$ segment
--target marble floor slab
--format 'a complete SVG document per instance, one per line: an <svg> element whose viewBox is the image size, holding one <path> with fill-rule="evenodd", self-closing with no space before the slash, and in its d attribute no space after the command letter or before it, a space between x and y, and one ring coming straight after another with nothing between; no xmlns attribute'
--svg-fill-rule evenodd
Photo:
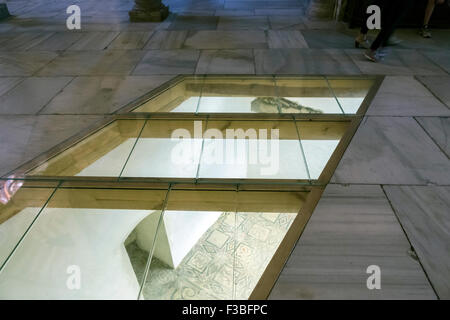
<svg viewBox="0 0 450 320"><path fill-rule="evenodd" d="M77 77L48 103L46 107L41 112L41 114L100 114L111 113L173 78L170 76L107 76L105 77Z"/></svg>
<svg viewBox="0 0 450 320"><path fill-rule="evenodd" d="M119 32L115 31L99 32L92 31L90 32L84 32L82 37L66 50L102 50L106 49L113 40L119 36Z"/></svg>
<svg viewBox="0 0 450 320"><path fill-rule="evenodd" d="M405 117L381 117L369 116L363 120L339 164L331 180L334 183L400 184L447 184L450 180L450 161L413 118Z"/></svg>
<svg viewBox="0 0 450 320"><path fill-rule="evenodd" d="M142 49L146 44L154 32L150 31L122 31L107 47L108 49L115 50L135 50Z"/></svg>
<svg viewBox="0 0 450 320"><path fill-rule="evenodd" d="M141 51L127 50L104 50L102 51L67 51L63 53L39 71L39 75L44 76L56 76L71 75L75 76L80 75L128 75L143 57L145 52Z"/></svg>
<svg viewBox="0 0 450 320"><path fill-rule="evenodd" d="M191 74L195 72L195 70L200 51L198 50L180 49L178 50L149 50L142 59L133 72L133 75L169 74Z"/></svg>
<svg viewBox="0 0 450 320"><path fill-rule="evenodd" d="M279 277L270 295L269 299L437 299L419 263L410 255L410 245L397 220L380 186L374 185L335 185L328 185L304 231ZM367 279L370 275L365 272L370 265L378 265L381 271L381 290L369 290L366 285Z"/></svg>
<svg viewBox="0 0 450 320"><path fill-rule="evenodd" d="M0 96L2 95L14 87L24 79L25 78L19 77L0 77Z"/></svg>
<svg viewBox="0 0 450 320"><path fill-rule="evenodd" d="M354 42L354 38L344 33L334 30L302 30L303 35L310 48L352 48Z"/></svg>
<svg viewBox="0 0 450 320"><path fill-rule="evenodd" d="M215 16L193 16L177 15L173 21L167 29L170 30L216 30L218 21L219 18Z"/></svg>
<svg viewBox="0 0 450 320"><path fill-rule="evenodd" d="M19 33L14 37L2 42L0 49L2 51L23 51L27 50L51 37L53 33L49 32L22 32L24 33Z"/></svg>
<svg viewBox="0 0 450 320"><path fill-rule="evenodd" d="M0 76L30 76L43 67L59 55L55 52L42 51L36 52L0 52Z"/></svg>
<svg viewBox="0 0 450 320"><path fill-rule="evenodd" d="M251 49L241 49L239 50L202 50L197 66L196 71L197 74L254 74L255 72L253 53Z"/></svg>
<svg viewBox="0 0 450 320"><path fill-rule="evenodd" d="M159 30L154 33L146 45L144 49L160 49L164 50L173 49L181 49L185 41L188 34L188 30L177 31L173 31Z"/></svg>
<svg viewBox="0 0 450 320"><path fill-rule="evenodd" d="M31 77L26 79L16 86L0 97L0 114L35 114L41 110L51 99L56 94L69 83L73 79L70 77Z"/></svg>
<svg viewBox="0 0 450 320"><path fill-rule="evenodd" d="M220 30L269 30L269 22L267 16L224 16L220 17L217 29Z"/></svg>
<svg viewBox="0 0 450 320"><path fill-rule="evenodd" d="M308 44L302 34L299 30L268 30L267 34L268 44L269 48L273 49L274 48L308 48Z"/></svg>
<svg viewBox="0 0 450 320"><path fill-rule="evenodd" d="M56 32L46 39L30 48L30 50L56 51L60 50L61 51L65 50L71 46L80 39L84 34L80 32Z"/></svg>
<svg viewBox="0 0 450 320"><path fill-rule="evenodd" d="M399 49L391 50L389 52L385 59L380 63L374 63L366 59L363 54L363 51L359 49L350 49L346 51L355 63L360 69L362 73L367 74L401 75L435 75L446 74L443 70L429 59L416 50Z"/></svg>
<svg viewBox="0 0 450 320"><path fill-rule="evenodd" d="M255 50L256 74L305 74L329 74L351 75L360 74L360 71L343 50L335 49L276 49L262 50Z"/></svg>
<svg viewBox="0 0 450 320"><path fill-rule="evenodd" d="M250 9L246 10L240 9L219 9L215 11L215 15L218 16L249 16L254 15L254 10Z"/></svg>
<svg viewBox="0 0 450 320"><path fill-rule="evenodd" d="M184 48L205 49L238 49L261 48L266 48L268 47L264 31L254 31L245 30L241 31L194 31L190 32L184 44Z"/></svg>
<svg viewBox="0 0 450 320"><path fill-rule="evenodd" d="M450 157L450 117L416 117L416 119L422 127L447 156Z"/></svg>
<svg viewBox="0 0 450 320"><path fill-rule="evenodd" d="M269 9L292 8L302 8L302 4L298 1L290 0L268 1L267 0L243 1L232 0L230 1L226 1L224 7L226 9Z"/></svg>
<svg viewBox="0 0 450 320"><path fill-rule="evenodd" d="M301 16L287 16L283 15L281 16L270 16L268 17L271 29L274 30L297 30L306 29L306 27Z"/></svg>
<svg viewBox="0 0 450 320"><path fill-rule="evenodd" d="M4 174L16 168L20 165L30 160L72 136L82 130L92 125L104 117L100 116L8 116L0 115L0 134L3 138L0 141L0 147L2 151L0 154L0 174Z"/></svg>
<svg viewBox="0 0 450 320"><path fill-rule="evenodd" d="M436 98L431 92L412 76L386 76L375 97L371 103L366 114L371 115L398 116L450 116L450 109Z"/></svg>
<svg viewBox="0 0 450 320"><path fill-rule="evenodd" d="M255 15L264 15L269 16L273 15L282 16L304 16L306 11L302 8L296 9L298 8L286 9L278 9L274 8L274 9L261 8L257 8L253 11L255 11Z"/></svg>
<svg viewBox="0 0 450 320"><path fill-rule="evenodd" d="M450 76L420 76L416 78L435 95L438 99L444 103L450 108Z"/></svg>
<svg viewBox="0 0 450 320"><path fill-rule="evenodd" d="M450 49L450 38L448 30L440 29L431 29L432 38L424 38L419 35L419 30L414 28L410 29L400 29L395 31L395 36L402 41L396 48L413 49L439 50L446 49Z"/></svg>
<svg viewBox="0 0 450 320"><path fill-rule="evenodd" d="M450 187L430 186L384 186L386 193L390 200L401 224L404 229L440 299L450 299L450 255Z"/></svg>
<svg viewBox="0 0 450 320"><path fill-rule="evenodd" d="M422 53L437 65L448 73L450 73L450 50L421 50Z"/></svg>

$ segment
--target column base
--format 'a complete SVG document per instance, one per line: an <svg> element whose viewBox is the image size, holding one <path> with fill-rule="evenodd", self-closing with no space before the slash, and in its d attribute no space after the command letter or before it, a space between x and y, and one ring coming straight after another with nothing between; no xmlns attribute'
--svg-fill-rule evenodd
<svg viewBox="0 0 450 320"><path fill-rule="evenodd" d="M169 14L169 7L162 4L161 3L161 7L158 9L148 10L150 9L142 9L134 7L129 13L130 21L133 22L160 22L167 18Z"/></svg>
<svg viewBox="0 0 450 320"><path fill-rule="evenodd" d="M7 7L6 3L0 3L0 20L4 19L11 16L10 15L10 14Z"/></svg>

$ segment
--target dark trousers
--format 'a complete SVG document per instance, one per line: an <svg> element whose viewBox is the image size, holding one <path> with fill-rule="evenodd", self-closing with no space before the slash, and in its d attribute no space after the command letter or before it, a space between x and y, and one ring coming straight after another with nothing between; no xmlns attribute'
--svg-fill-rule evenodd
<svg viewBox="0 0 450 320"><path fill-rule="evenodd" d="M394 32L399 22L407 12L411 6L414 0L392 0L384 4L384 6L381 14L382 18L382 27L378 35L372 44L371 47L372 50L376 50L380 47L386 45L390 37Z"/></svg>

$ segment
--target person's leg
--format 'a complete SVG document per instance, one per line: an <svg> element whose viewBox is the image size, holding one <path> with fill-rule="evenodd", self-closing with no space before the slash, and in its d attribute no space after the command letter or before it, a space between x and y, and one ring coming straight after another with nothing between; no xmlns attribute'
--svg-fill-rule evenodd
<svg viewBox="0 0 450 320"><path fill-rule="evenodd" d="M386 45L390 37L394 32L399 22L403 17L406 13L410 7L410 0L396 0L386 5L386 8L383 14L384 18L382 24L383 27L377 37L372 44L370 49L366 51L365 56L370 60L376 62L380 59L380 55L377 54L378 48L386 46Z"/></svg>
<svg viewBox="0 0 450 320"><path fill-rule="evenodd" d="M443 0L428 0L427 6L426 6L423 24L423 26L420 32L421 35L425 38L431 38L431 34L428 27L429 22L435 8L436 4L441 4L445 1Z"/></svg>
<svg viewBox="0 0 450 320"><path fill-rule="evenodd" d="M368 48L370 45L367 39L367 35L369 30L366 22L369 16L366 11L366 8L374 2L375 1L366 1L364 7L363 5L365 19L363 20L361 28L359 33L355 39L355 47L358 48L362 47L363 48Z"/></svg>
<svg viewBox="0 0 450 320"><path fill-rule="evenodd" d="M376 51L377 49L385 44L394 30L395 25L396 17L398 13L398 7L395 1L393 1L386 5L384 10L382 14L382 28L376 38L373 42L371 46L371 50Z"/></svg>

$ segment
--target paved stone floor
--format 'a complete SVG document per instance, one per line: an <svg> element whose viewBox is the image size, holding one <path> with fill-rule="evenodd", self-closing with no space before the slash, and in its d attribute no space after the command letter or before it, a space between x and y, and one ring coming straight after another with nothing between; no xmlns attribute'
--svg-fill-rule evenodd
<svg viewBox="0 0 450 320"><path fill-rule="evenodd" d="M450 299L450 50L450 30L433 30L433 39L418 38L416 30L399 30L396 35L403 40L381 64L364 61L361 51L352 47L355 30L348 30L343 24L308 18L307 1L293 0L266 1L246 0L164 0L173 13L162 23L128 23L128 11L133 5L132 0L6 0L13 17L0 23L0 174L4 174L115 111L128 102L179 74L211 74L215 73L266 74L383 75L387 76L344 156L271 294L272 299L366 298L371 299L405 298ZM66 30L66 8L71 4L79 4L82 16L80 32ZM368 290L366 268L372 264L381 266L382 290Z"/></svg>

